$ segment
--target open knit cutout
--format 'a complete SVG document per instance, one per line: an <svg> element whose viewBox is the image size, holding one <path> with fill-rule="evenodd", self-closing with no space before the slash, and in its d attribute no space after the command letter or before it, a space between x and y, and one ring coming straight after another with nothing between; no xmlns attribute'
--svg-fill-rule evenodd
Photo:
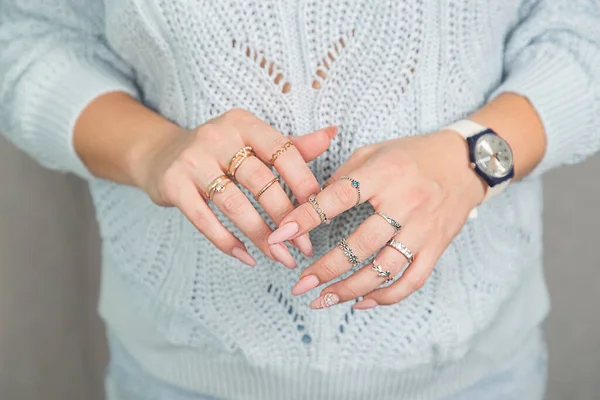
<svg viewBox="0 0 600 400"><path fill-rule="evenodd" d="M316 90L321 89L327 76L333 65L333 64L340 55L342 51L347 45L349 39L353 37L355 33L355 30L351 30L350 34L342 36L329 48L327 53L317 65L317 69L315 73L315 79L313 80L312 87Z"/></svg>
<svg viewBox="0 0 600 400"><path fill-rule="evenodd" d="M289 93L291 90L291 84L284 79L284 74L281 68L276 64L266 58L263 51L256 50L239 42L234 39L232 42L232 47L237 49L245 54L249 58L253 60L257 65L265 71L282 93Z"/></svg>
<svg viewBox="0 0 600 400"><path fill-rule="evenodd" d="M292 322L296 324L297 331L301 334L300 339L303 343L308 344L312 341L312 337L309 333L305 332L304 317L296 312L293 306L289 302L287 296L284 296L283 291L279 288L274 287L274 286L271 282L267 288L267 292L273 295L282 306L287 310L287 314L292 318Z"/></svg>

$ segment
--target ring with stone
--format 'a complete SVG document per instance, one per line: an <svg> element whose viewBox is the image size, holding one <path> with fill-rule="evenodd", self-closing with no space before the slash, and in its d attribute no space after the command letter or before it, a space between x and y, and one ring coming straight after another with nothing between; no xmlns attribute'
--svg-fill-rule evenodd
<svg viewBox="0 0 600 400"><path fill-rule="evenodd" d="M359 205L360 203L361 198L360 183L356 180L348 176L343 176L339 179L344 179L350 181L353 187L356 189L357 193L357 200L355 205Z"/></svg>
<svg viewBox="0 0 600 400"><path fill-rule="evenodd" d="M232 182L230 178L226 175L221 175L210 182L208 186L206 187L205 194L208 199L213 200L215 194L224 192L227 185Z"/></svg>

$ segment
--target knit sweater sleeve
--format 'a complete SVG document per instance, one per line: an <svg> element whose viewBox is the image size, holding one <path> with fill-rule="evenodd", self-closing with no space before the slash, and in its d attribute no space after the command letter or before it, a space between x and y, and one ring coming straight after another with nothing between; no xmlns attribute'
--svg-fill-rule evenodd
<svg viewBox="0 0 600 400"><path fill-rule="evenodd" d="M526 2L522 10L521 21L515 28L509 38L505 54L505 79L491 97L503 92L513 92L528 98L538 113L544 126L547 137L546 155L532 174L537 175L560 165L577 163L600 149L600 22L600 6L597 0L536 0Z"/></svg>
<svg viewBox="0 0 600 400"><path fill-rule="evenodd" d="M73 173L85 178L91 178L91 174L74 151L72 136L75 123L82 110L94 99L102 94L114 91L123 91L137 97L138 93L132 79L132 74L126 65L108 46L103 34L104 18L103 2L99 0L0 0L0 131L17 146L48 168Z"/></svg>

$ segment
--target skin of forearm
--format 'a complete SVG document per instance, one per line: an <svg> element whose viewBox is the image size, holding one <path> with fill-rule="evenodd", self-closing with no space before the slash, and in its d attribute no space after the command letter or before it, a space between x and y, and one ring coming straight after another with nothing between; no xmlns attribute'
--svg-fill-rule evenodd
<svg viewBox="0 0 600 400"><path fill-rule="evenodd" d="M98 177L127 185L138 186L139 180L137 168L143 155L167 141L171 135L181 131L181 128L144 106L127 94L122 92L111 92L94 99L82 112L74 128L74 146L78 155L93 174Z"/></svg>

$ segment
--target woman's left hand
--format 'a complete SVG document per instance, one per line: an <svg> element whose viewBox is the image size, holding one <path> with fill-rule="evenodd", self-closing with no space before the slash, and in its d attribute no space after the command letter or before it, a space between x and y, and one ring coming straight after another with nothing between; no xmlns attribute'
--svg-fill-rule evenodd
<svg viewBox="0 0 600 400"><path fill-rule="evenodd" d="M311 303L311 308L321 308L364 296L353 308L365 309L399 302L421 287L430 274L439 258L464 225L471 210L483 200L485 193L484 183L469 166L466 141L456 133L449 130L435 133L396 139L358 149L333 175L324 189L315 198L324 215L320 215L310 202L304 203L283 219L279 227L269 238L270 245L295 238L313 229L322 223L322 217L332 218L357 205L358 193L362 202L368 201L376 211L385 214L403 226L399 232L382 216L373 214L345 239L348 245L361 263L380 249L372 263L364 266L349 277L333 284L323 290L320 296ZM328 282L348 271L354 265L339 245L330 251L302 272L301 278L292 290L292 294L299 295ZM401 252L385 244L392 238L405 245L414 255L414 261L396 281L387 287L377 288L386 281L385 271L393 278L407 266L407 259ZM375 264L381 266L382 274L372 268Z"/></svg>

